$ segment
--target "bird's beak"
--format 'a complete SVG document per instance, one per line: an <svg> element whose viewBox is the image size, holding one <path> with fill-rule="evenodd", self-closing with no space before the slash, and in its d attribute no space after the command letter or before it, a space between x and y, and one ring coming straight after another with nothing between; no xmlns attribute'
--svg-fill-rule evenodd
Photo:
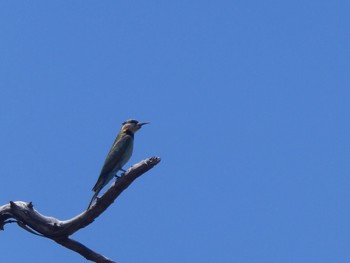
<svg viewBox="0 0 350 263"><path fill-rule="evenodd" d="M151 123L149 122L145 122L141 123L138 123L138 127L139 125L140 127L144 125Z"/></svg>

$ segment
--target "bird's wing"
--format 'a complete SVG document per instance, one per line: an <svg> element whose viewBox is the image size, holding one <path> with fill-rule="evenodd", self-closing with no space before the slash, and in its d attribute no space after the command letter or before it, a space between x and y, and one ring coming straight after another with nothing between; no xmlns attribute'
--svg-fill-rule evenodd
<svg viewBox="0 0 350 263"><path fill-rule="evenodd" d="M111 171L117 167L119 171L125 163L125 158L130 147L132 147L133 141L132 137L129 135L125 135L120 138L117 138L115 142L109 152L106 158L104 165L102 169L101 174L110 172Z"/></svg>
<svg viewBox="0 0 350 263"><path fill-rule="evenodd" d="M110 173L114 170L116 172L122 168L122 167L128 159L124 159L128 157L128 152L132 146L133 141L131 135L124 135L122 136L118 135L107 156L99 177L93 189L94 191L99 188L101 188L108 183L107 177L110 177Z"/></svg>

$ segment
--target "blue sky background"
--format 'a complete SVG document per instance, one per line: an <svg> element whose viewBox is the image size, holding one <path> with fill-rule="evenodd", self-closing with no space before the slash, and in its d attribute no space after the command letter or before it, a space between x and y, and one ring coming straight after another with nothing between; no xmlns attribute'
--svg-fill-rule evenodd
<svg viewBox="0 0 350 263"><path fill-rule="evenodd" d="M1 205L13 200L31 201L40 212L63 220L73 217L85 209L92 195L91 187L95 184L106 155L123 121L129 118L153 122L137 133L133 156L125 168L153 155L162 157L162 162L130 186L110 208L91 225L75 234L73 238L118 262L169 263L217 262L224 263L269 263L350 262L350 256L350 190L350 138L350 33L349 1L297 1L224 1L108 1L3 1L0 5L0 69ZM0 233L1 262L86 262L81 256L50 241L30 234L13 224Z"/></svg>

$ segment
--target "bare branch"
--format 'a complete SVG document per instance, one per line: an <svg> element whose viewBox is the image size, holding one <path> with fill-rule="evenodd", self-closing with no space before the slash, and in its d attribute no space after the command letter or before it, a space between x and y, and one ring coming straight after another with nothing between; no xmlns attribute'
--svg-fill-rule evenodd
<svg viewBox="0 0 350 263"><path fill-rule="evenodd" d="M103 256L93 251L82 244L72 239L68 238L62 238L60 239L54 239L54 241L63 246L78 253L87 259L95 262L102 263L114 263L116 262Z"/></svg>
<svg viewBox="0 0 350 263"><path fill-rule="evenodd" d="M91 250L80 243L69 238L70 235L90 224L109 207L122 192L137 178L152 168L161 161L159 157L152 157L138 163L130 168L122 177L116 180L102 197L98 199L96 203L91 208L68 220L62 221L52 217L44 216L34 209L32 202L15 201L17 202L10 201L10 203L0 207L0 230L4 230L4 225L8 223L17 222L19 226L33 234L40 235L44 237L49 238L62 245L80 254L89 260L97 262L115 262ZM10 220L11 217L15 220Z"/></svg>

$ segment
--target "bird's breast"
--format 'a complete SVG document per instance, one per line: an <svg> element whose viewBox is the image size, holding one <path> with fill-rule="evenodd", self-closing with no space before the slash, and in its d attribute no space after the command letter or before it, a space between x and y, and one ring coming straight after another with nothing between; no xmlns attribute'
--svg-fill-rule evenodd
<svg viewBox="0 0 350 263"><path fill-rule="evenodd" d="M122 167L127 163L131 156L133 151L133 140L130 140L125 149L125 152L122 157L121 163L121 167Z"/></svg>

